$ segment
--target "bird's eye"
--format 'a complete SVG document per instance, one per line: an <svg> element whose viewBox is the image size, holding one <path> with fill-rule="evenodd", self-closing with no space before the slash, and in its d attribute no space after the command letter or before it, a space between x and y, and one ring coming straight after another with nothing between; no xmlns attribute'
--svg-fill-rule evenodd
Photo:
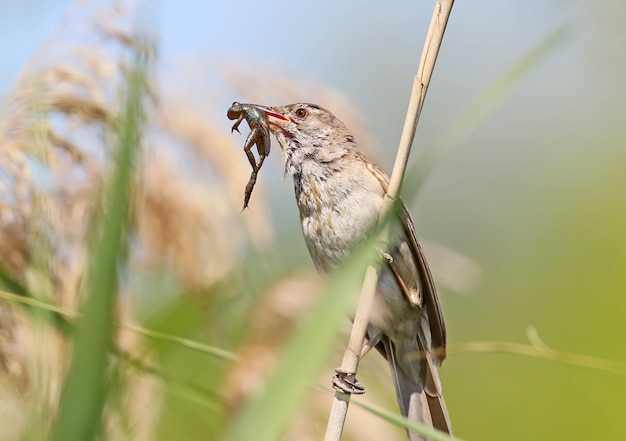
<svg viewBox="0 0 626 441"><path fill-rule="evenodd" d="M308 113L306 109L304 108L299 108L295 111L295 115L299 118L304 118L306 117Z"/></svg>

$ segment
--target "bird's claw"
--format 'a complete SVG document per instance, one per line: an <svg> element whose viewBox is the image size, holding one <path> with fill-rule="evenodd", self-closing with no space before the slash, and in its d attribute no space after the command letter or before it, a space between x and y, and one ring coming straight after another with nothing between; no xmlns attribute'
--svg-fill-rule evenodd
<svg viewBox="0 0 626 441"><path fill-rule="evenodd" d="M341 368L335 369L336 374L333 378L332 382L332 386L336 391L347 394L354 394L359 395L365 393L365 389L362 383L359 382L356 378L356 372L349 372Z"/></svg>

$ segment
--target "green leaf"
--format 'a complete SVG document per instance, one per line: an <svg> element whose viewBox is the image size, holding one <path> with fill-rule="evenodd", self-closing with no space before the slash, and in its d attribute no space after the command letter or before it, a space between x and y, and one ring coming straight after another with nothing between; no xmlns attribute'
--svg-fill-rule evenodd
<svg viewBox="0 0 626 441"><path fill-rule="evenodd" d="M72 360L63 393L58 420L52 438L59 441L80 441L96 439L108 388L107 381L108 355L112 342L113 317L118 281L117 265L124 252L129 213L133 159L139 144L145 81L145 65L138 65L129 73L127 100L117 130L117 162L110 189L105 196L104 210L100 217L87 271L86 298L83 314L78 321Z"/></svg>
<svg viewBox="0 0 626 441"><path fill-rule="evenodd" d="M446 433L413 421L411 421L397 413L392 413L387 411L360 401L354 399L354 404L381 418L393 424L413 431L429 438L429 440L436 441L463 441L461 438L453 437Z"/></svg>
<svg viewBox="0 0 626 441"><path fill-rule="evenodd" d="M274 441L280 438L317 375L322 364L332 347L341 322L346 319L347 306L352 304L356 294L360 291L365 268L371 261L374 239L364 242L332 279L326 294L318 303L307 320L297 329L284 350L278 366L267 383L264 391L245 408L234 422L224 437L223 441Z"/></svg>
<svg viewBox="0 0 626 441"><path fill-rule="evenodd" d="M570 26L564 23L543 39L507 71L487 88L456 120L452 121L449 127L440 140L419 155L412 163L403 185L404 192L415 198L423 187L424 183L439 161L452 150L461 145L478 126L504 99L523 79L527 78L531 71L536 68L562 45L570 35Z"/></svg>

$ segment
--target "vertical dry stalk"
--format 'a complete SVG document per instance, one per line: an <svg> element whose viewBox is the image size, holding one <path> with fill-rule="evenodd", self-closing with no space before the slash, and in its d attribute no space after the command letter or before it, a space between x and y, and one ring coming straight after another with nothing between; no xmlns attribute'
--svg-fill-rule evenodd
<svg viewBox="0 0 626 441"><path fill-rule="evenodd" d="M384 221L393 208L395 202L398 198L416 129L436 60L453 4L455 0L445 0L437 3L430 24L420 62L411 93L407 114L394 167L390 179L390 183L379 218L379 223ZM370 313L374 300L378 278L378 269L374 266L370 266L367 270L355 316L348 346L345 352L341 368L346 372L356 372L369 320ZM334 398L329 418L325 441L336 441L340 440L347 412L350 396L337 391ZM385 242L389 237L389 228L385 227L380 234L380 239Z"/></svg>

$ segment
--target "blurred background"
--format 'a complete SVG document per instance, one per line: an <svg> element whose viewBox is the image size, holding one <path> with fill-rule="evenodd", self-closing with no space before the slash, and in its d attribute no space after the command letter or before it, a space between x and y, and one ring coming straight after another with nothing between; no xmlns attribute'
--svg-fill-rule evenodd
<svg viewBox="0 0 626 441"><path fill-rule="evenodd" d="M128 251L120 265L118 319L241 355L238 361L223 360L167 340L119 331L115 342L154 369L122 369L105 408L102 439L219 439L263 385L292 329L326 290L314 271L302 238L290 179L283 180L278 143L260 174L249 209L240 212L250 169L242 150L248 127L231 135L226 110L233 101L278 105L301 101L318 103L332 110L352 129L367 155L390 173L410 93L434 2L208 2L200 2L4 1L0 18L0 95L4 103L0 121L0 262L6 274L50 303L74 312L79 306L93 223L98 220L98 199L111 164L111 126L119 114L126 69L139 42L149 41L153 51L142 148L136 159L132 214L127 233ZM439 372L456 436L469 440L625 439L622 416L626 401L626 147L625 2L534 0L524 2L477 0L455 4L419 125L404 193L439 287L448 326L450 354ZM1 440L44 439L54 421L67 364L68 345L64 337L33 320L33 312L5 299L0 305L0 402ZM280 439L298 440L321 439L332 394L309 390ZM395 400L385 364L373 353L364 361L360 378L369 389L363 400L396 413ZM405 439L404 431L353 405L344 439ZM349 324L347 318L314 379L324 386L339 363ZM517 345L467 345L472 342L522 343L530 354L515 353ZM528 337L531 328L555 354Z"/></svg>

